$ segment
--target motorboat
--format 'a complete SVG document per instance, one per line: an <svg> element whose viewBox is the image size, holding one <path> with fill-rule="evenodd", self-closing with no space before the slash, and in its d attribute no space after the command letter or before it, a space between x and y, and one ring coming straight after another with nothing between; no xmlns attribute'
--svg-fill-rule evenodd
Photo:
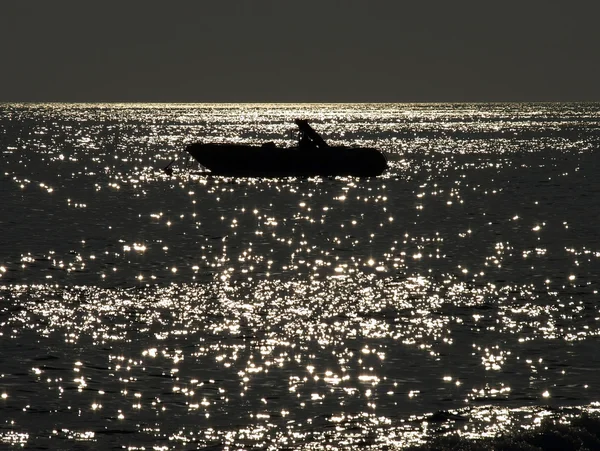
<svg viewBox="0 0 600 451"><path fill-rule="evenodd" d="M278 147L272 141L259 145L212 143L195 143L188 145L185 149L199 164L213 175L237 177L302 177L321 176L325 177L342 176L373 177L381 175L387 168L387 159L378 149L362 147L330 146L305 120L297 119L295 122L299 129L298 144L292 147ZM171 163L164 170L169 171Z"/></svg>

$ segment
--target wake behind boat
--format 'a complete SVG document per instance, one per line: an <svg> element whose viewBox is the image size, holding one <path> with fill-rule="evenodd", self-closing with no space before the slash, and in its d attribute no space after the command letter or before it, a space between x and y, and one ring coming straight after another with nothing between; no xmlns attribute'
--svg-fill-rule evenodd
<svg viewBox="0 0 600 451"><path fill-rule="evenodd" d="M378 149L361 147L329 146L321 136L304 120L296 120L299 130L299 141L297 146L284 148L278 147L272 142L261 145L194 143L187 146L185 150L202 166L207 169L214 175L238 177L276 177L347 176L372 177L383 174L387 167L387 159ZM168 173L171 163L165 169Z"/></svg>

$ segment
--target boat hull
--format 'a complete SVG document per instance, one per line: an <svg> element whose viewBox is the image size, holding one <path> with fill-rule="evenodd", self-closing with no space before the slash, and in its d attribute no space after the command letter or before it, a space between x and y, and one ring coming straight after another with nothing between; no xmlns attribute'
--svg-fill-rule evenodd
<svg viewBox="0 0 600 451"><path fill-rule="evenodd" d="M376 149L366 148L333 147L319 148L303 148L299 147L279 148L272 146L258 146L227 144L206 144L196 143L188 146L186 150L196 161L215 175L239 177L276 177L345 176L372 177L380 175L387 169L387 161L384 155Z"/></svg>

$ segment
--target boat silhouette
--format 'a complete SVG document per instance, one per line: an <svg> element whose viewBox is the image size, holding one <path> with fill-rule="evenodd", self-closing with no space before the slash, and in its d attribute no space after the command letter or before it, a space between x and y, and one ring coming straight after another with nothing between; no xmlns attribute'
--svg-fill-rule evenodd
<svg viewBox="0 0 600 451"><path fill-rule="evenodd" d="M296 147L277 147L273 142L257 145L210 143L195 143L188 145L185 149L196 161L213 175L240 177L276 177L345 176L372 177L380 175L387 169L387 158L378 150L373 148L359 147L329 146L321 136L304 120L297 119L295 123L299 128L299 139ZM169 171L170 163L164 170Z"/></svg>

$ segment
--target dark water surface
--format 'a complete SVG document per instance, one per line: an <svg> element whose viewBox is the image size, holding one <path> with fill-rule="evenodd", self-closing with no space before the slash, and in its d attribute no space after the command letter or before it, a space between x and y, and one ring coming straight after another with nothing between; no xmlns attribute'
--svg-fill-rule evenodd
<svg viewBox="0 0 600 451"><path fill-rule="evenodd" d="M600 104L248 105L122 105L0 104L0 151L3 156L0 203L0 446L59 449L320 448L400 448L449 433L475 439L535 428L545 416L564 421L600 410L599 296L600 268ZM391 161L388 173L375 179L229 179L195 174L195 167L182 156L171 178L159 171L191 141L291 144L293 118L307 118L329 142L379 147Z"/></svg>

